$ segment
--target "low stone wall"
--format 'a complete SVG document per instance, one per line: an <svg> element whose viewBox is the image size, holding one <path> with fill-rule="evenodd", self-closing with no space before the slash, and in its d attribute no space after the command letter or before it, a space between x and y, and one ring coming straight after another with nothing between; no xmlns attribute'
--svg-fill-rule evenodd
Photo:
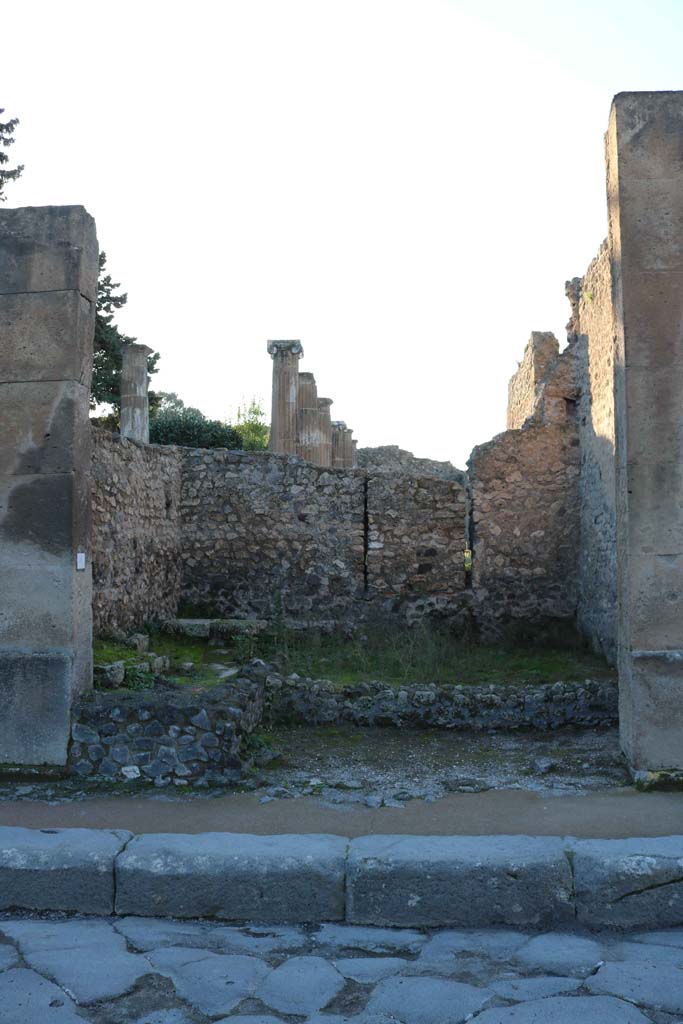
<svg viewBox="0 0 683 1024"><path fill-rule="evenodd" d="M168 446L141 445L100 429L93 429L92 500L93 626L96 635L105 635L117 629L125 630L142 626L147 622L175 615L180 594L181 574L180 497L180 449Z"/></svg>
<svg viewBox="0 0 683 1024"><path fill-rule="evenodd" d="M218 686L200 693L166 689L125 693L97 691L74 706L68 765L69 773L91 781L101 780L149 783L157 786L235 782L240 777L243 760L242 740L260 721L263 709L264 683L243 678L228 686Z"/></svg>
<svg viewBox="0 0 683 1024"><path fill-rule="evenodd" d="M394 475L436 476L444 479L465 481L465 473L449 462L417 457L407 450L401 449L397 446L379 446L379 447L359 449L357 455L359 468L365 468L370 474L381 473L388 473Z"/></svg>
<svg viewBox="0 0 683 1024"><path fill-rule="evenodd" d="M616 725L618 715L618 691L615 683L591 681L522 686L502 685L455 685L417 684L390 686L377 682L340 686L327 681L284 677L272 671L265 675L265 719L274 724L343 725L482 730L555 729L565 726L604 727Z"/></svg>

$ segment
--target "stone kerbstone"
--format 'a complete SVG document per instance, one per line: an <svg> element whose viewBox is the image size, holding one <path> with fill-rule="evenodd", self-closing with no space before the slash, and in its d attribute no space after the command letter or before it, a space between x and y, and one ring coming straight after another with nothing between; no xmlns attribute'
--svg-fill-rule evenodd
<svg viewBox="0 0 683 1024"><path fill-rule="evenodd" d="M389 925L481 927L500 924L529 925L537 926L550 921L556 923L573 919L570 869L560 839L516 836L364 836L350 843L347 870L347 919L354 923Z"/></svg>
<svg viewBox="0 0 683 1024"><path fill-rule="evenodd" d="M82 206L55 206L51 207L30 207L2 210L0 238L0 294L30 292L77 291L92 301L97 298L98 252L93 219Z"/></svg>
<svg viewBox="0 0 683 1024"><path fill-rule="evenodd" d="M614 840L572 840L572 852L578 921L589 926L652 928L683 924L683 836Z"/></svg>
<svg viewBox="0 0 683 1024"><path fill-rule="evenodd" d="M36 830L13 827L0 827L0 910L17 909L40 911L66 911L95 914L112 914L114 907L114 860L131 837L131 833L121 830L66 829L52 830Z"/></svg>
<svg viewBox="0 0 683 1024"><path fill-rule="evenodd" d="M206 833L197 835L156 834L136 836L116 862L117 891L116 913L156 916L194 917L300 923L344 919L344 864L347 839L329 835L297 835L258 836L224 833Z"/></svg>

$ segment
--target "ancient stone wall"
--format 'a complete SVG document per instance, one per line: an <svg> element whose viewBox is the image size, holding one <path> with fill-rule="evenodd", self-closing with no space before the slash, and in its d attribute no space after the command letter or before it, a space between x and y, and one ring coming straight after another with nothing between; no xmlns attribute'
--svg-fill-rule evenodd
<svg viewBox="0 0 683 1024"><path fill-rule="evenodd" d="M372 448L363 448L358 450L358 467L367 469L371 473L384 473L407 474L421 476L434 476L465 482L465 473L448 462L415 457L411 452L401 449L397 446L381 446Z"/></svg>
<svg viewBox="0 0 683 1024"><path fill-rule="evenodd" d="M354 615L364 587L364 473L325 469L282 454L184 449L181 505L183 538L183 601L192 611L208 609L223 616L283 617L318 623L341 621Z"/></svg>
<svg viewBox="0 0 683 1024"><path fill-rule="evenodd" d="M95 634L105 635L116 629L134 628L147 622L175 615L180 594L181 569L180 502L180 449L168 446L144 445L124 439L99 429L93 429L92 495L93 529L93 617Z"/></svg>
<svg viewBox="0 0 683 1024"><path fill-rule="evenodd" d="M367 481L367 585L369 598L380 601L387 609L404 608L410 617L420 617L431 612L450 614L460 610L465 587L464 552L466 546L466 491L463 482L439 477L388 473L371 473Z"/></svg>
<svg viewBox="0 0 683 1024"><path fill-rule="evenodd" d="M541 627L552 630L557 623L573 624L576 609L579 532L579 455L574 376L575 346L571 346L553 363L537 393L536 409L521 430L509 430L473 450L469 464L470 474L473 553L472 585L476 603L476 617L484 638L494 639L513 629L530 630L530 638L537 638Z"/></svg>
<svg viewBox="0 0 683 1024"><path fill-rule="evenodd" d="M578 423L581 453L580 491L581 495L581 541L579 559L578 623L580 629L591 641L594 647L613 661L616 647L616 544L614 434L614 330L611 270L608 245L604 243L581 283L574 328L577 334L577 376L579 383Z"/></svg>
<svg viewBox="0 0 683 1024"><path fill-rule="evenodd" d="M556 360L559 350L559 343L552 333L542 332L532 332L518 369L511 379L508 386L507 429L519 429L534 412L537 401L537 391L551 364Z"/></svg>

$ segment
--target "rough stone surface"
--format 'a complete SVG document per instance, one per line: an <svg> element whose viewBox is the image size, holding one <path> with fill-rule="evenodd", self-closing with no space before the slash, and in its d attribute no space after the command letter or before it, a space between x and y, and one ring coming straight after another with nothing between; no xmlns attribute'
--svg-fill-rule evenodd
<svg viewBox="0 0 683 1024"><path fill-rule="evenodd" d="M176 614L181 584L180 487L180 458L175 447L141 445L96 428L93 432L93 611L95 632L103 636L113 629L135 628L149 621L171 617Z"/></svg>
<svg viewBox="0 0 683 1024"><path fill-rule="evenodd" d="M549 369L558 357L559 351L559 343L553 334L548 332L533 332L525 350L518 369L509 382L508 389L507 420L506 430L518 430L534 414L542 385Z"/></svg>
<svg viewBox="0 0 683 1024"><path fill-rule="evenodd" d="M100 914L112 912L114 900L114 859L132 835L122 830L110 831L79 829L37 830L2 826L0 830L0 909L53 910Z"/></svg>
<svg viewBox="0 0 683 1024"><path fill-rule="evenodd" d="M458 1024L486 1005L492 994L486 990L451 980L431 978L394 978L381 981L371 996L367 1006L369 1012L408 1024Z"/></svg>
<svg viewBox="0 0 683 1024"><path fill-rule="evenodd" d="M487 1010L476 1018L478 1024L576 1024L630 1024L647 1024L649 1019L638 1009L618 999L607 997L595 998L558 996L509 1007L491 1009Z"/></svg>
<svg viewBox="0 0 683 1024"><path fill-rule="evenodd" d="M95 310L92 287L97 275L97 242L94 222L82 207L48 207L0 211L0 403L4 411L0 426L0 574L3 592L0 613L0 764L63 766L65 759L72 697L92 686L92 622L91 603L89 435L88 412Z"/></svg>
<svg viewBox="0 0 683 1024"><path fill-rule="evenodd" d="M357 923L427 926L480 926L501 924L540 925L548 921L570 920L573 916L570 869L560 840L522 837L488 837L485 843L476 837L441 837L365 836L350 842L347 871L347 920Z"/></svg>
<svg viewBox="0 0 683 1024"><path fill-rule="evenodd" d="M602 840L576 840L572 841L574 879L578 921L591 926L622 927L658 927L683 924L683 836L646 839Z"/></svg>
<svg viewBox="0 0 683 1024"><path fill-rule="evenodd" d="M469 461L473 556L472 583L476 602L475 617L484 638L494 640L508 633L537 640L541 626L551 634L573 630L576 602L579 531L579 453L576 417L576 390L573 347L569 348L554 361L541 385L535 388L536 400L534 412L519 430L510 430L475 448Z"/></svg>
<svg viewBox="0 0 683 1024"><path fill-rule="evenodd" d="M618 694L616 685L610 681L585 681L581 683L558 683L532 686L492 685L408 684L398 687L376 682L340 685L328 681L286 676L258 667L248 670L251 676L265 679L265 717L273 724L343 725L462 729L475 730L555 729L566 725L605 726L617 724Z"/></svg>
<svg viewBox="0 0 683 1024"><path fill-rule="evenodd" d="M344 862L347 840L333 836L254 836L223 833L207 833L193 836L160 834L135 837L117 860L116 869L117 886L116 907L119 914L135 913L152 915L157 912L178 917L203 916L237 920L257 919L284 922L339 920L344 916Z"/></svg>
<svg viewBox="0 0 683 1024"><path fill-rule="evenodd" d="M257 997L268 1006L280 1012L294 1014L309 1013L322 1009L344 988L344 978L335 968L322 958L314 956L301 956L288 959L269 975L256 992Z"/></svg>
<svg viewBox="0 0 683 1024"><path fill-rule="evenodd" d="M577 376L579 383L578 424L581 456L580 479L581 544L579 553L578 626L590 640L595 649L605 654L613 664L616 659L616 556L614 377L615 333L610 248L604 242L579 285L576 319L572 326L577 336Z"/></svg>
<svg viewBox="0 0 683 1024"><path fill-rule="evenodd" d="M33 971L22 968L18 968L0 975L0 1006L2 1010L3 1024L82 1024L83 1019L76 1011L75 1004L59 987Z"/></svg>
<svg viewBox="0 0 683 1024"><path fill-rule="evenodd" d="M161 785L175 779L222 783L236 780L248 755L243 747L244 738L261 722L264 683L240 676L229 683L214 686L200 693L183 690L124 692L96 692L74 705L72 735L68 764L69 771L92 781L98 778Z"/></svg>

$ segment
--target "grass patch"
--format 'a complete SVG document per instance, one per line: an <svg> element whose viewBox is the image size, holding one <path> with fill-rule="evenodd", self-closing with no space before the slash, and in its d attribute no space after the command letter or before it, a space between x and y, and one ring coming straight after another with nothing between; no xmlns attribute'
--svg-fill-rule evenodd
<svg viewBox="0 0 683 1024"><path fill-rule="evenodd" d="M393 686L410 683L493 684L537 684L615 678L615 673L602 658L581 649L523 645L484 646L462 640L447 631L424 626L394 630L379 626L371 626L349 638L313 632L297 632L276 628L272 632L257 636L236 636L217 647L201 639L150 632L150 652L170 657L171 665L168 677L182 684L205 686L217 683L217 671L209 667L213 663L244 663L256 657L275 664L282 673L329 679L341 686L377 680ZM99 664L122 660L131 665L141 662L145 656L116 641L97 640L94 647L95 661ZM195 664L191 675L179 673L179 665L188 662Z"/></svg>
<svg viewBox="0 0 683 1024"><path fill-rule="evenodd" d="M424 626L392 632L384 628L369 628L350 639L313 633L278 632L270 635L250 638L249 656L275 662L283 673L328 679L341 685L378 680L393 685L413 683L502 684L545 683L615 678L615 674L603 659L584 650L519 645L491 647L467 642L445 631ZM235 650L235 660L240 660L239 652Z"/></svg>

